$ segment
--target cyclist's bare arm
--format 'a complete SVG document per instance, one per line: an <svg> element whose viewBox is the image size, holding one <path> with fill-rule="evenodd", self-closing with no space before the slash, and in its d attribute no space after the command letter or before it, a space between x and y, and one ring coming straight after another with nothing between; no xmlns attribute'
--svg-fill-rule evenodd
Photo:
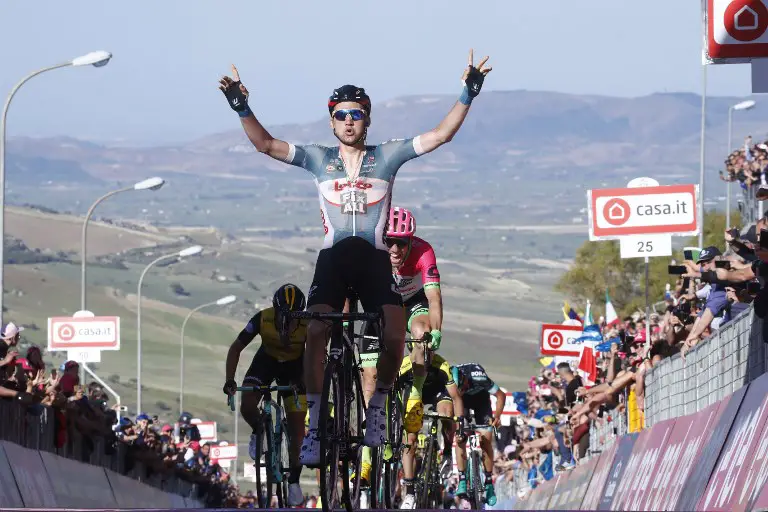
<svg viewBox="0 0 768 512"><path fill-rule="evenodd" d="M258 151L278 160L285 161L289 154L289 145L287 142L274 138L263 126L258 120L253 113L248 110L249 114L241 118L241 123L248 138ZM238 83L241 90L247 98L249 93L245 87L240 81L239 73L236 67L232 64L232 77L224 76L220 81L220 88L223 92L230 87L236 87Z"/></svg>
<svg viewBox="0 0 768 512"><path fill-rule="evenodd" d="M458 391L458 388L456 384L451 385L447 385L446 389L449 395L452 400L454 408L454 416L463 416L464 412L463 398Z"/></svg>
<svg viewBox="0 0 768 512"><path fill-rule="evenodd" d="M430 325L431 329L442 330L443 308L440 286L427 286L425 289L425 294L428 301Z"/></svg>
<svg viewBox="0 0 768 512"><path fill-rule="evenodd" d="M275 159L285 162L289 154L289 143L272 137L266 129L261 124L253 114L240 119L245 132L251 142L260 153L263 153Z"/></svg>
<svg viewBox="0 0 768 512"><path fill-rule="evenodd" d="M451 141L462 125L469 111L470 105L457 101L447 115L436 128L419 136L419 142L423 153L429 153L444 144ZM486 75L491 71L491 67L484 67L489 57L485 57L480 62L477 67L480 72ZM473 61L473 51L470 49L468 67L465 71L465 77L470 66L474 66Z"/></svg>
<svg viewBox="0 0 768 512"><path fill-rule="evenodd" d="M225 366L225 373L227 381L234 379L239 362L240 355L243 349L245 349L246 345L242 343L238 338L231 345L228 351Z"/></svg>
<svg viewBox="0 0 768 512"><path fill-rule="evenodd" d="M500 389L498 389L495 394L496 398L496 409L494 415L494 423L500 423L501 416L502 416L506 401L507 398L505 392Z"/></svg>
<svg viewBox="0 0 768 512"><path fill-rule="evenodd" d="M228 351L225 366L226 381L234 380L236 372L239 362L240 354L255 337L260 334L261 314L261 310L253 316L231 345Z"/></svg>

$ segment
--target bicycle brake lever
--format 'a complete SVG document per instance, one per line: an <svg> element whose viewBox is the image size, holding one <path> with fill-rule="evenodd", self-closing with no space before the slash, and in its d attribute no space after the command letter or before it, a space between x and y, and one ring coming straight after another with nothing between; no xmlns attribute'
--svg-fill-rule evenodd
<svg viewBox="0 0 768 512"><path fill-rule="evenodd" d="M228 395L227 403L231 410L232 411L234 412L235 410L235 403L233 395Z"/></svg>

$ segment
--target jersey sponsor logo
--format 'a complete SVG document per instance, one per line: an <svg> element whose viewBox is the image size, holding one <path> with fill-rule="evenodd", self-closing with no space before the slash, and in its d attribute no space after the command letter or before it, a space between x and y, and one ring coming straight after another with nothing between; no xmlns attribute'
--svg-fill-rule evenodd
<svg viewBox="0 0 768 512"><path fill-rule="evenodd" d="M253 322L249 321L245 328L246 332L250 333L248 334L253 334L255 331L254 327Z"/></svg>
<svg viewBox="0 0 768 512"><path fill-rule="evenodd" d="M373 188L374 184L358 181L354 183L344 182L346 181L334 180L334 192L342 192L346 188L355 188L361 190L367 190Z"/></svg>
<svg viewBox="0 0 768 512"><path fill-rule="evenodd" d="M349 183L345 180L335 180L331 179L319 183L318 187L325 201L334 206L340 206L343 204L342 195L351 191L365 192L365 198L367 206L372 206L382 201L387 195L389 188L389 182L385 180L374 178L366 178L364 181L360 180L352 184ZM349 200L349 195L343 197Z"/></svg>
<svg viewBox="0 0 768 512"><path fill-rule="evenodd" d="M471 374L472 377L480 377L484 378L485 377L485 373L482 371L472 371Z"/></svg>
<svg viewBox="0 0 768 512"><path fill-rule="evenodd" d="M440 276L439 272L436 265L432 265L428 268L427 272L427 276L433 278L439 278Z"/></svg>

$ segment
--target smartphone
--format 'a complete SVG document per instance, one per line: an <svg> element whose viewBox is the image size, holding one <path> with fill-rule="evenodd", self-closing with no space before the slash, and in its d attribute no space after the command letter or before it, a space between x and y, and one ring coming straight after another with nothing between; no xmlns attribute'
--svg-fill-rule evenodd
<svg viewBox="0 0 768 512"><path fill-rule="evenodd" d="M727 260L722 260L724 261L715 261L715 264L716 268L731 270L731 262Z"/></svg>
<svg viewBox="0 0 768 512"><path fill-rule="evenodd" d="M763 229L760 233L760 246L763 250L764 249L768 250L768 230Z"/></svg>
<svg viewBox="0 0 768 512"><path fill-rule="evenodd" d="M683 251L685 260L692 261L693 259L693 254L692 250L688 249Z"/></svg>
<svg viewBox="0 0 768 512"><path fill-rule="evenodd" d="M751 295L754 295L760 292L761 288L760 282L756 281L751 281L747 283L746 288L747 293Z"/></svg>
<svg viewBox="0 0 768 512"><path fill-rule="evenodd" d="M671 275L682 275L686 273L687 273L687 268L683 265L668 265L668 273Z"/></svg>
<svg viewBox="0 0 768 512"><path fill-rule="evenodd" d="M52 369L51 372L51 378L55 380L57 376L57 371L56 369Z"/></svg>

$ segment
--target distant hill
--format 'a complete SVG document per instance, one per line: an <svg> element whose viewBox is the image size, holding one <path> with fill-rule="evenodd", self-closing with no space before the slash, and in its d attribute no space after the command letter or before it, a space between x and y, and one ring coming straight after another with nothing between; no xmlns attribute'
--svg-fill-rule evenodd
<svg viewBox="0 0 768 512"><path fill-rule="evenodd" d="M501 170L524 173L589 171L592 177L608 178L617 174L636 174L645 171L671 177L691 175L698 168L699 149L700 97L690 93L662 93L636 98L621 98L520 90L484 93L476 102L462 130L450 145L408 166L414 169L457 170L491 172ZM16 180L23 171L24 175L65 181L82 179L83 173L108 181L126 180L164 172L178 172L202 176L251 177L257 168L285 169L283 164L251 156L253 150L233 117L233 130L208 136L177 147L135 148L113 148L62 137L46 139L14 138L9 145L12 162L10 176ZM418 134L434 127L456 99L452 95L402 97L374 104L369 140L375 142ZM728 106L742 98L708 98L708 165L719 167L726 153L725 140ZM325 117L311 123L268 126L274 135L296 143L335 143ZM734 132L737 145L742 134L750 133L757 139L767 137L761 110L739 113Z"/></svg>

